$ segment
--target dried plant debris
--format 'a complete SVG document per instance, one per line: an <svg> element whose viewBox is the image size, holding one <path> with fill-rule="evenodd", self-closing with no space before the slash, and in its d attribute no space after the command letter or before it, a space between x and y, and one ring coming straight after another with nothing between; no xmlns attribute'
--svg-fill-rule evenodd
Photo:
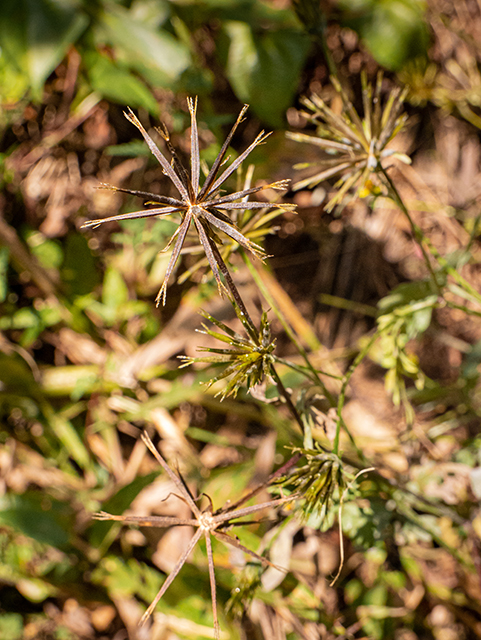
<svg viewBox="0 0 481 640"><path fill-rule="evenodd" d="M156 299L157 304L165 303L168 280L178 259L191 223L194 225L220 290L224 289L213 245L221 242L217 234L220 230L245 249L259 257L263 256L263 249L241 233L225 211L260 209L266 209L267 202L247 201L246 197L267 189L286 190L289 180L284 180L243 190L226 195L221 195L220 189L223 184L241 165L254 148L264 142L270 134L261 131L250 146L243 152L219 175L220 170L226 160L226 154L232 139L248 107L244 105L201 187L200 176L201 165L197 124L197 99L188 99L188 105L191 118L191 170L189 174L171 143L169 134L165 125L157 130L165 142L171 157L171 163L163 154L132 111L125 112L126 118L138 128L164 172L170 179L179 193L179 199L145 192L119 188L106 185L104 187L124 192L146 199L154 208L84 222L83 228L96 227L106 222L153 217L161 217L176 213L181 215L182 221L166 247L167 248L175 241L174 247L162 286ZM290 210L296 205L272 203L269 207Z"/></svg>
<svg viewBox="0 0 481 640"><path fill-rule="evenodd" d="M188 504L193 514L193 518L180 518L173 516L150 516L146 517L136 516L113 515L102 511L93 516L96 520L109 521L119 521L126 524L134 524L139 526L164 528L172 526L189 526L198 527L196 532L174 568L165 581L154 599L140 620L140 625L144 624L152 614L156 606L181 569L199 540L204 536L206 544L211 590L215 639L220 638L220 630L218 618L216 588L211 536L244 552L257 561L265 565L274 566L265 558L259 555L242 545L237 538L225 532L237 524L233 521L293 500L284 496L261 504L240 508L236 508L252 495L247 495L245 499L215 511L209 497L205 496L208 500L208 506L202 511L198 506L196 501L180 476L174 473L157 450L148 435L144 432L141 437L144 443L171 479L179 493L178 497Z"/></svg>

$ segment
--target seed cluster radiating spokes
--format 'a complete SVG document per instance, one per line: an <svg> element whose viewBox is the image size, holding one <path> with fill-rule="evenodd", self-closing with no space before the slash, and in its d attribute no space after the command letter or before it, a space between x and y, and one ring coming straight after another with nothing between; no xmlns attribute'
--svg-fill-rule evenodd
<svg viewBox="0 0 481 640"><path fill-rule="evenodd" d="M384 160L388 158L396 158L409 165L410 159L405 154L386 147L404 127L408 116L400 112L407 93L399 88L392 89L384 105L381 104L383 76L379 73L374 90L368 83L365 74L362 74L364 118L360 117L346 93L336 78L331 78L332 82L342 101L343 109L341 114L334 113L318 95L312 95L310 99L303 99L303 103L308 110L304 115L317 125L317 137L297 132L287 132L287 137L296 141L315 145L326 151L326 157L314 163L299 163L293 168L302 169L317 165L321 170L295 184L295 190L316 186L323 181L337 175L343 176L336 186L340 187L337 193L326 205L326 211L332 210L336 204L340 203L348 191L356 185L358 193L362 193L372 176L378 177L380 182L384 182L382 169Z"/></svg>
<svg viewBox="0 0 481 640"><path fill-rule="evenodd" d="M205 312L201 311L202 315L224 332L222 334L202 324L204 330L198 331L229 345L230 348L203 347L197 350L215 354L198 357L178 356L185 362L180 366L184 367L194 363L203 363L225 365L223 371L208 382L208 387L223 379L231 377L226 386L215 395L221 395L221 401L231 394L235 397L241 385L245 384L247 390L262 382L265 378L271 376L275 359L273 352L275 348L275 339L271 338L270 324L264 311L262 315L259 330L252 326L236 305L233 305L236 313L246 332L246 336L242 336L223 323Z"/></svg>
<svg viewBox="0 0 481 640"><path fill-rule="evenodd" d="M232 139L248 107L244 105L201 187L200 186L200 167L199 138L197 124L197 101L189 98L187 102L191 118L191 168L190 175L183 165L171 143L169 134L165 125L157 129L164 141L171 156L171 162L165 157L133 112L129 109L124 115L139 130L154 156L162 167L164 173L173 183L179 194L179 198L161 196L151 193L113 187L107 185L103 186L147 199L152 208L90 221L83 224L82 228L95 227L106 222L152 217L161 217L176 213L181 215L181 223L168 243L167 248L175 241L162 286L156 299L157 304L165 303L168 280L178 259L190 226L194 226L220 290L224 289L216 256L212 248L212 244L219 241L216 231L221 231L245 249L262 259L263 249L243 235L225 212L231 210L263 209L267 206L291 211L295 205L243 200L241 199L266 189L287 190L289 180L282 180L269 184L246 189L227 195L220 195L219 190L221 186L239 167L256 146L263 143L270 134L261 131L250 146L219 174Z"/></svg>
<svg viewBox="0 0 481 640"><path fill-rule="evenodd" d="M168 588L178 574L197 543L204 534L207 552L212 601L215 638L220 638L220 631L217 610L216 588L211 536L244 552L263 564L276 567L265 558L257 554L241 544L237 538L224 532L231 527L245 522L236 523L232 521L259 511L292 501L294 497L283 497L259 504L242 508L236 508L252 496L252 492L236 503L214 511L212 502L207 495L209 504L204 510L200 510L194 498L180 476L174 473L155 447L147 433L143 432L141 439L168 475L179 493L178 497L188 504L194 517L190 518L180 518L173 516L150 516L146 517L136 516L113 515L102 511L93 515L94 519L105 521L118 521L128 524L162 528L172 526L193 526L198 528L191 540L172 571L166 579L152 602L140 620L141 625L145 623Z"/></svg>

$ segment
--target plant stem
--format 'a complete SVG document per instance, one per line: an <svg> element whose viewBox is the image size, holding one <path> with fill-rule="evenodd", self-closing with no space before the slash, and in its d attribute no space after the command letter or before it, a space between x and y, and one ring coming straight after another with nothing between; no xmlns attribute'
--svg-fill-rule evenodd
<svg viewBox="0 0 481 640"><path fill-rule="evenodd" d="M344 377L337 405L337 416L336 431L333 448L333 453L339 456L339 446L341 425L345 429L361 460L366 460L364 455L355 442L354 438L345 424L341 414L344 406L346 390L349 382L355 370L367 354L377 337L377 331L359 353L349 368Z"/></svg>
<svg viewBox="0 0 481 640"><path fill-rule="evenodd" d="M283 383L273 364L271 364L271 374L276 383L277 386L280 393L284 398L292 414L293 414L301 429L302 433L304 433L304 426L300 415L292 400L290 395Z"/></svg>
<svg viewBox="0 0 481 640"><path fill-rule="evenodd" d="M258 272L245 252L241 251L241 254L245 263L264 297L274 311L282 325L288 337L294 345L306 363L308 369L313 375L332 407L336 406L336 402L333 396L328 390L319 376L318 371L314 368L309 359L306 351L300 342L267 288L264 283Z"/></svg>
<svg viewBox="0 0 481 640"><path fill-rule="evenodd" d="M423 242L425 239L423 232L414 222L395 185L385 169L381 167L382 176L383 176L387 184L389 197L397 204L408 220L411 227L412 233L422 252L424 260L432 278L433 283L438 291L440 290L436 275L434 271L428 254L424 246Z"/></svg>
<svg viewBox="0 0 481 640"><path fill-rule="evenodd" d="M410 224L414 236L423 254L424 259L429 270L436 288L440 291L440 287L430 261L429 256L425 248L423 242L427 245L429 252L436 260L443 270L451 276L457 283L461 287L468 293L475 298L477 302L481 304L481 295L459 273L455 268L450 265L446 259L441 256L429 239L425 237L421 229L413 221L396 187L384 168L381 171L387 183L389 194L406 216Z"/></svg>
<svg viewBox="0 0 481 640"><path fill-rule="evenodd" d="M302 458L302 454L298 452L294 454L291 458L268 477L266 481L258 485L253 489L234 503L229 505L229 510L234 510L240 505L248 501L273 482L278 478L284 475Z"/></svg>
<svg viewBox="0 0 481 640"><path fill-rule="evenodd" d="M216 244L213 240L209 239L214 256L222 274L226 282L228 288L233 298L234 303L236 304L250 326L253 332L253 335L257 335L257 331L253 321L244 303L225 263L218 249Z"/></svg>
<svg viewBox="0 0 481 640"><path fill-rule="evenodd" d="M468 283L459 273L455 268L451 266L445 258L441 256L437 250L427 238L426 243L431 253L441 266L456 282L461 288L473 297L481 305L481 294Z"/></svg>
<svg viewBox="0 0 481 640"><path fill-rule="evenodd" d="M237 305L242 314L245 318L252 330L252 336L256 338L256 341L259 345L258 336L258 332L238 290L227 267L214 241L210 240L211 246L214 256L231 294L233 304ZM271 375L275 381L280 394L284 399L292 414L299 426L302 432L304 432L304 427L302 419L293 402L289 393L282 382L273 364L271 364Z"/></svg>

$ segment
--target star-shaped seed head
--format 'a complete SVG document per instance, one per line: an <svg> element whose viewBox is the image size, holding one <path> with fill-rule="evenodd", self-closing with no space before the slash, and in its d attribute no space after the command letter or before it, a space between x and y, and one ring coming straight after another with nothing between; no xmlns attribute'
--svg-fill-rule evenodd
<svg viewBox="0 0 481 640"><path fill-rule="evenodd" d="M342 101L343 109L341 114L334 113L317 94L303 101L308 111L304 115L318 125L317 137L295 132L288 132L287 136L294 140L315 145L326 152L326 157L314 163L300 163L295 165L295 169L305 169L312 166L319 166L321 170L293 185L296 190L314 186L336 175L343 175L336 186L340 187L337 193L326 206L326 211L331 211L336 204L340 203L348 191L357 184L357 193L361 195L369 190L370 179L375 176L383 183L384 179L382 170L384 160L394 157L409 165L411 161L409 157L389 147L389 144L403 128L407 119L406 114L401 113L406 92L397 87L391 91L383 108L381 104L382 74L378 75L376 86L374 91L362 74L364 118L361 118L336 78L332 78L332 82Z"/></svg>
<svg viewBox="0 0 481 640"><path fill-rule="evenodd" d="M268 560L241 544L237 537L227 532L237 524L251 524L256 521L243 520L236 522L239 518L251 516L261 511L282 505L294 499L287 497L277 498L264 503L238 508L253 496L253 491L233 504L228 504L223 508L215 510L209 497L207 507L201 510L182 478L173 471L154 446L147 433L143 433L141 439L165 471L178 492L177 497L184 501L191 508L192 518L181 518L173 516L134 516L114 515L102 511L93 515L94 519L104 521L117 521L142 527L151 527L166 528L172 526L190 526L197 529L180 558L140 620L139 625L145 624L154 611L157 605L184 565L199 540L204 537L206 545L211 589L215 639L220 640L220 630L218 618L215 574L211 536L230 546L242 551L263 565L278 568Z"/></svg>
<svg viewBox="0 0 481 640"><path fill-rule="evenodd" d="M271 375L271 367L275 359L273 352L275 348L275 339L271 338L270 325L265 311L262 315L259 331L255 329L242 313L238 307L234 305L238 317L246 331L246 336L241 335L207 313L203 312L203 316L223 331L223 333L217 332L203 324L202 333L228 344L231 348L217 348L209 347L198 349L215 355L192 358L185 356L179 356L184 362L183 367L198 362L221 365L225 365L223 371L217 376L208 382L209 387L220 380L231 377L228 384L215 395L220 395L222 400L231 394L235 397L241 385L245 384L247 390L262 382L264 378Z"/></svg>
<svg viewBox="0 0 481 640"><path fill-rule="evenodd" d="M104 187L128 193L145 199L152 208L90 221L83 224L81 228L96 227L106 222L151 217L160 217L177 213L181 215L181 222L166 248L175 242L162 286L156 299L157 305L161 302L165 304L168 281L181 252L189 227L194 226L220 290L224 289L214 246L216 242L221 242L217 234L223 232L242 247L262 259L263 249L242 234L226 212L237 210L262 209L268 206L285 210L293 210L296 205L248 201L246 197L267 189L284 190L288 187L288 180L282 180L266 185L254 187L226 195L220 194L220 187L240 166L254 148L264 142L270 134L261 131L250 146L220 173L226 157L227 149L249 105L244 105L201 187L200 182L200 171L201 167L197 121L197 99L189 99L187 101L191 119L191 163L190 172L185 168L171 143L167 128L163 125L157 131L163 139L171 157L171 162L166 158L130 108L124 115L139 130L151 151L178 192L178 197L169 197L141 191L136 191L104 185Z"/></svg>
<svg viewBox="0 0 481 640"><path fill-rule="evenodd" d="M323 451L319 448L315 449L303 449L297 448L293 450L300 453L306 457L307 464L297 468L289 475L279 479L279 483L286 487L291 487L299 498L299 511L302 517L306 522L312 514L324 518L331 504L335 490L338 489L341 495L346 486L345 472L341 461L337 455Z"/></svg>

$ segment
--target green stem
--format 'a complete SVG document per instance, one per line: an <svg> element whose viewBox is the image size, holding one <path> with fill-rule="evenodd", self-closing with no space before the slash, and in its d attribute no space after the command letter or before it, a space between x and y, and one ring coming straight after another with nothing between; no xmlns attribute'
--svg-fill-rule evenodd
<svg viewBox="0 0 481 640"><path fill-rule="evenodd" d="M273 364L272 363L270 367L271 371L271 375L275 381L280 393L283 397L291 412L295 418L301 429L302 433L304 433L304 425L301 417L297 409L294 404L290 395L284 385Z"/></svg>
<svg viewBox="0 0 481 640"><path fill-rule="evenodd" d="M447 273L456 281L458 285L477 300L481 305L481 294L468 283L459 273L455 268L450 265L446 259L442 257L433 245L428 238L426 238L420 228L415 224L396 187L384 168L381 169L382 174L386 180L390 196L396 203L406 216L410 224L414 236L423 254L424 259L429 270L436 288L440 291L440 287L430 261L429 256L424 246L424 243L428 246L429 252L443 269Z"/></svg>
<svg viewBox="0 0 481 640"><path fill-rule="evenodd" d="M225 280L228 288L233 298L232 302L237 305L252 330L252 336L256 338L256 342L259 344L257 336L258 332L238 290L220 253L215 242L211 240L210 244L216 261ZM290 395L276 371L274 365L271 365L271 374L277 385L279 392L284 399L302 432L304 432L304 426L300 415L292 400Z"/></svg>
<svg viewBox="0 0 481 640"><path fill-rule="evenodd" d="M441 256L437 250L428 239L425 239L427 245L431 253L438 262L441 267L454 279L457 284L469 294L476 299L477 302L481 304L481 294L468 283L459 273L455 268L451 266L445 258Z"/></svg>
<svg viewBox="0 0 481 640"><path fill-rule="evenodd" d="M212 240L210 240L211 247L216 261L225 280L228 288L233 298L234 303L236 304L252 330L252 336L255 336L258 344L257 334L257 330L253 321L244 303L225 263L217 247L216 243Z"/></svg>
<svg viewBox="0 0 481 640"><path fill-rule="evenodd" d="M281 311L272 295L270 293L252 262L245 252L241 251L241 254L245 263L262 294L275 313L282 325L288 337L294 345L306 363L307 367L312 374L332 407L336 406L336 402L332 394L330 393L321 379L318 372L311 363L309 359L306 351L300 342Z"/></svg>
<svg viewBox="0 0 481 640"><path fill-rule="evenodd" d="M297 364L289 360L276 356L275 361L288 367L301 374L305 376L314 384L318 384L318 379L313 376L311 370L307 367ZM325 372L321 372L322 374L335 380L342 380L343 377L332 374Z"/></svg>
<svg viewBox="0 0 481 640"><path fill-rule="evenodd" d="M367 354L372 346L377 337L377 332L376 332L362 350L358 354L354 361L349 368L344 377L337 405L337 416L336 431L333 448L333 453L339 456L339 446L341 425L345 429L351 441L355 447L357 452L361 459L364 459L364 455L361 450L357 446L353 437L350 433L342 417L342 411L344 407L347 387L352 376L355 370Z"/></svg>
<svg viewBox="0 0 481 640"><path fill-rule="evenodd" d="M387 184L389 197L397 204L408 220L411 227L412 233L422 252L424 260L433 280L433 283L439 292L440 288L428 254L424 246L423 242L425 239L423 232L414 222L395 185L385 169L381 167L382 174Z"/></svg>
<svg viewBox="0 0 481 640"><path fill-rule="evenodd" d="M446 306L453 309L457 309L462 311L469 315L474 315L480 317L481 317L481 312L471 309L463 305L459 305L449 301L446 301Z"/></svg>

